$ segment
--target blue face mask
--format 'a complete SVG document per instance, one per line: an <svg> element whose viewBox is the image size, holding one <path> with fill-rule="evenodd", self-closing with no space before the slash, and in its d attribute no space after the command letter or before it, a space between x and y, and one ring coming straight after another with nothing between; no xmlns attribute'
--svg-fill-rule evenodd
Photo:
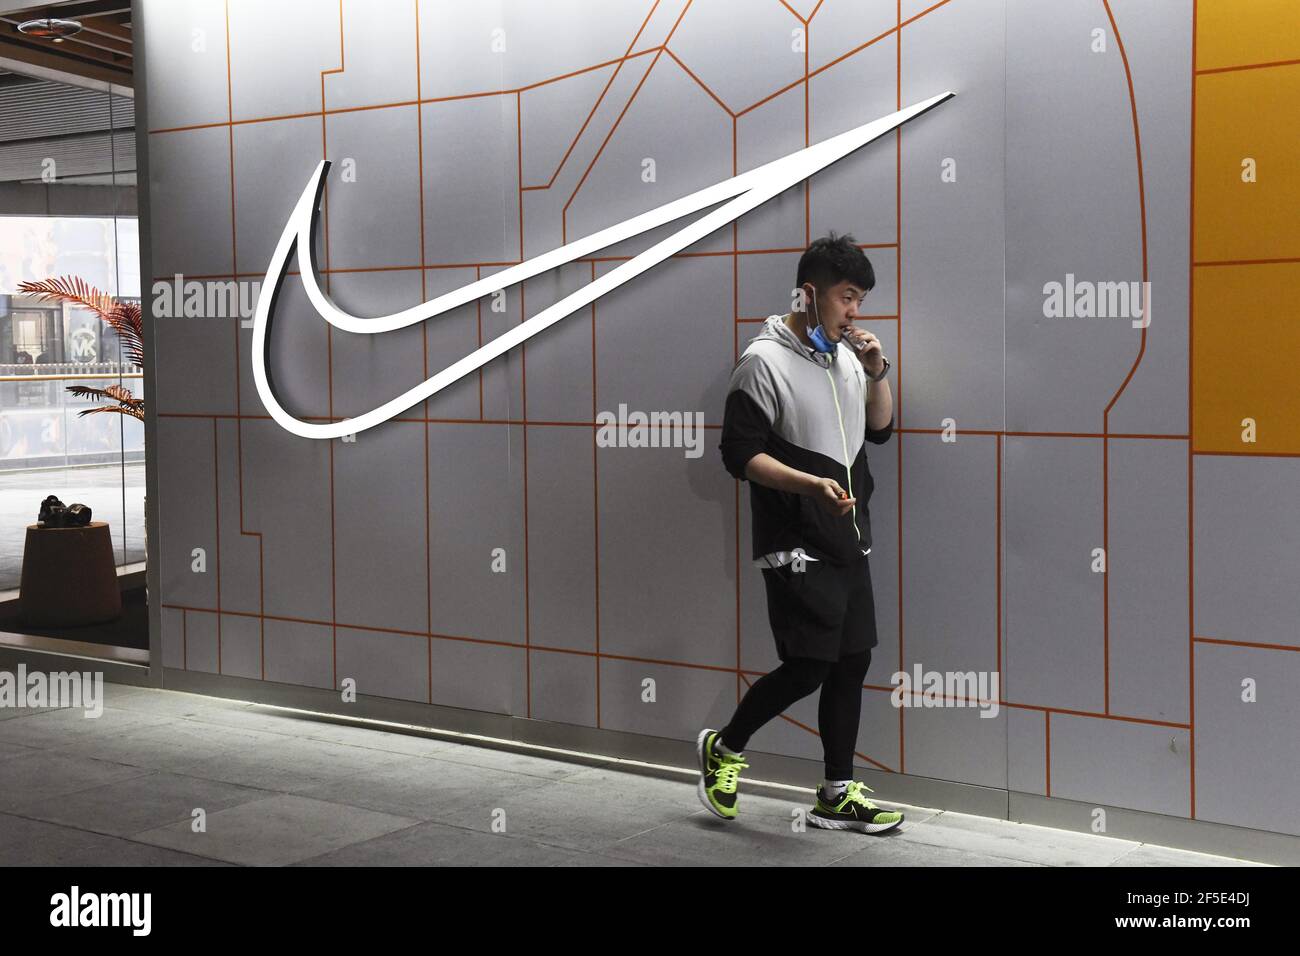
<svg viewBox="0 0 1300 956"><path fill-rule="evenodd" d="M837 345L828 339L818 317L816 326L806 326L807 332L815 350L820 353L832 353L836 351ZM817 311L816 298L816 290L813 286L812 304L815 315Z"/></svg>

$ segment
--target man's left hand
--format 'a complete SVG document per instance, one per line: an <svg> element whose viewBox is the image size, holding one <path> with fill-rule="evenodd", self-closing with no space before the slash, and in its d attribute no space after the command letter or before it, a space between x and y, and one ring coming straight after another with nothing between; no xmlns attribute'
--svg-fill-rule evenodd
<svg viewBox="0 0 1300 956"><path fill-rule="evenodd" d="M846 330L845 334L850 340L851 345L865 345L856 354L859 360L870 375L874 377L880 373L884 366L884 361L882 347L877 337L871 332L854 327Z"/></svg>

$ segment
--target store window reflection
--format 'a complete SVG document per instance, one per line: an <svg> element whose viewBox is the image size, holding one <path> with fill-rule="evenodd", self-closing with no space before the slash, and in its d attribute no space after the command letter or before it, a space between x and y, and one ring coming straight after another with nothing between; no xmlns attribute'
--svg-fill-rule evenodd
<svg viewBox="0 0 1300 956"><path fill-rule="evenodd" d="M0 590L18 587L26 525L34 522L41 499L53 493L66 503L79 502L90 505L95 520L109 521L118 565L143 561L144 434L142 422L125 415L105 413L78 414L105 402L71 393L70 385L99 389L116 384L141 397L141 371L124 356L118 334L91 310L21 294L13 290L14 263L0 265L6 288L0 301L0 387ZM0 220L0 230L11 240L19 233L25 248L43 248L54 254L44 260L42 275L67 275L73 266L98 277L110 290L117 287L114 240L126 232L129 242L119 243L134 252L134 221L119 221L115 238L112 220L62 221L9 218ZM139 302L138 266L131 273L119 300ZM33 275L31 258L18 266Z"/></svg>

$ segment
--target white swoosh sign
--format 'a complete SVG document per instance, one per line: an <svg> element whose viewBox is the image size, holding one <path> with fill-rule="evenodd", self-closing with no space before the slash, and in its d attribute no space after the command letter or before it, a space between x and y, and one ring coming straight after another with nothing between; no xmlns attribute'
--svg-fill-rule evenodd
<svg viewBox="0 0 1300 956"><path fill-rule="evenodd" d="M313 242L322 192L330 161L319 163L291 214L270 261L253 318L252 364L257 391L273 419L287 431L308 439L330 439L364 431L393 418L576 311L855 150L956 95L948 91L778 159L405 310L373 318L357 317L339 309L320 288ZM302 280L313 307L332 325L350 333L379 334L412 325L727 199L731 200L518 325L414 387L365 414L333 423L308 423L289 414L275 397L267 369L268 328L289 262L296 247Z"/></svg>

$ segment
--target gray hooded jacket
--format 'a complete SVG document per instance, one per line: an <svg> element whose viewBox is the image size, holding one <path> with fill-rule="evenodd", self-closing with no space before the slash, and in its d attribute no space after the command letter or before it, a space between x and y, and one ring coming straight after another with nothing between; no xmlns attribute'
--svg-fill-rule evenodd
<svg viewBox="0 0 1300 956"><path fill-rule="evenodd" d="M745 467L754 454L767 453L789 467L821 477L832 477L857 500L850 513L838 517L811 498L750 482L753 560L772 553L800 548L810 557L838 564L849 563L872 547L868 502L874 488L865 450L866 443L884 444L893 432L893 419L880 431L866 428L868 381L854 350L841 340L834 353L824 354L805 346L778 315L771 315L746 348L730 377L719 449L727 471L739 480L746 480Z"/></svg>

